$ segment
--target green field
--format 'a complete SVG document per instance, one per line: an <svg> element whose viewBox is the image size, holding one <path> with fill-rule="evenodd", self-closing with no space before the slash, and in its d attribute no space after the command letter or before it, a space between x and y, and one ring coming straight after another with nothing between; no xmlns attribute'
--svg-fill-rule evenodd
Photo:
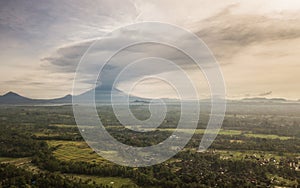
<svg viewBox="0 0 300 188"><path fill-rule="evenodd" d="M8 163L13 164L17 166L21 166L25 164L30 163L31 159L27 157L21 158L12 158L4 157L0 157L0 163Z"/></svg>
<svg viewBox="0 0 300 188"><path fill-rule="evenodd" d="M249 137L261 138L270 139L276 139L285 140L292 139L292 137L285 136L281 136L269 134L244 134L244 136Z"/></svg>
<svg viewBox="0 0 300 188"><path fill-rule="evenodd" d="M50 147L56 147L56 150L53 152L54 156L60 160L69 161L69 160L74 161L82 161L94 163L107 163L108 161L104 159L97 154L83 141L65 141L49 140L47 142Z"/></svg>
<svg viewBox="0 0 300 188"><path fill-rule="evenodd" d="M191 129L178 129L176 130L184 133L193 134L204 134L206 130L204 129L195 129L197 130ZM242 134L242 131L236 130L225 130L221 129L218 133L218 134L223 135L238 135ZM162 131L166 131L173 132L177 129L171 128L162 128L157 130ZM217 131L211 130L212 131L208 130L207 130L207 133L213 133Z"/></svg>
<svg viewBox="0 0 300 188"><path fill-rule="evenodd" d="M75 180L73 181L77 181L80 179L83 181L88 183L89 184L93 184L95 181L95 184L100 185L100 184L104 185L108 185L114 188L129 187L131 188L138 187L133 181L128 178L110 177L106 177L90 176L86 175L68 174L63 174L67 177L68 177Z"/></svg>
<svg viewBox="0 0 300 188"><path fill-rule="evenodd" d="M15 160L16 158L0 157L0 163L5 162L9 162Z"/></svg>
<svg viewBox="0 0 300 188"><path fill-rule="evenodd" d="M72 125L60 124L52 124L48 125L51 127L51 126L55 127L64 128L69 128L76 127L76 125Z"/></svg>
<svg viewBox="0 0 300 188"><path fill-rule="evenodd" d="M222 129L217 133L220 135L242 135L248 137L258 138L275 139L285 140L292 139L292 137L284 136L275 135L271 134L257 134L249 132L249 133L244 134L243 131L238 130L234 130ZM194 134L204 134L206 130L204 129L197 129L196 128L195 133L193 129L178 129L178 131L190 134L196 133ZM158 129L161 131L168 131L173 132L177 129ZM213 133L216 131L212 131L208 130L207 133Z"/></svg>

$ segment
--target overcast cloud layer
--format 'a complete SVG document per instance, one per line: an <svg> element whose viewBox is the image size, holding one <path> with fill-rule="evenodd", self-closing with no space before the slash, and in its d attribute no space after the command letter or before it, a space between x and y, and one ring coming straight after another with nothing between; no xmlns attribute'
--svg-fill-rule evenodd
<svg viewBox="0 0 300 188"><path fill-rule="evenodd" d="M172 1L79 1L42 1L34 0L24 1L18 0L7 1L1 0L0 5L0 49L1 63L0 78L2 94L11 90L30 97L49 98L61 96L71 93L74 73L81 56L92 42L104 36L115 29L128 24L137 23L141 21L160 21L178 25L193 32L203 39L215 55L222 68L229 98L239 98L252 96L279 97L298 99L300 92L299 84L300 60L300 0L275 0L271 2L267 0L260 0L248 1L236 0L220 1L216 0ZM152 80L148 80L139 85L134 92L138 96L157 97L173 97L163 83ZM203 95L207 95L207 88L203 77L190 66L189 73L195 80L199 80L197 87ZM161 53L167 54L179 63L183 63L174 53L160 47L152 48L153 55ZM136 78L142 76L142 72L125 78L119 85L119 89L125 89ZM162 68L163 71L153 72L153 74L163 74L171 77L175 74ZM116 37L116 42L134 35L127 33L121 38ZM113 49L114 44L110 43L102 52ZM130 58L130 54L124 54L125 58ZM140 49L130 49L137 53ZM152 90L160 90L153 94ZM144 65L146 70L148 65ZM86 82L89 82L88 76Z"/></svg>

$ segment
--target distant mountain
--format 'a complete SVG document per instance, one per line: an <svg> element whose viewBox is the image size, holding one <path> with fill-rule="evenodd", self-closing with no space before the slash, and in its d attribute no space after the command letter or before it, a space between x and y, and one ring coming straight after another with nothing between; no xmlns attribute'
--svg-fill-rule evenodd
<svg viewBox="0 0 300 188"><path fill-rule="evenodd" d="M64 96L64 97L53 99L44 100L44 102L49 103L71 103L72 101L72 95L69 94L69 95Z"/></svg>
<svg viewBox="0 0 300 188"><path fill-rule="evenodd" d="M3 104L10 104L25 103L29 103L34 102L34 100L29 98L24 97L16 93L12 92L7 92L9 93L4 94L6 95L0 96L0 103Z"/></svg>
<svg viewBox="0 0 300 188"><path fill-rule="evenodd" d="M21 104L37 104L54 103L71 103L72 99L72 97L71 95L67 95L63 97L59 98L51 99L33 99L25 97L13 92L9 92L4 95L0 96L0 104L10 104L14 105Z"/></svg>
<svg viewBox="0 0 300 188"><path fill-rule="evenodd" d="M149 104L150 102L151 101L139 100L135 100L131 103L135 103L144 104L142 103L146 104Z"/></svg>
<svg viewBox="0 0 300 188"><path fill-rule="evenodd" d="M129 97L129 102L132 104L146 104L151 102L151 99L143 98L129 95L117 89L114 89L99 87L96 88L74 97L83 103L90 103L89 99L95 92L95 100L96 104L107 104L111 103L111 96L114 96L114 103L124 103ZM13 92L9 92L4 95L0 96L0 104L14 105L49 104L72 104L72 95L67 95L63 97L59 98L51 99L33 99L25 97ZM254 98L245 98L241 100L227 100L227 103L245 102L264 103L275 103L290 102L283 98L271 98L271 99L260 97ZM164 98L160 100L162 100L166 103L177 103L181 101L177 99L170 99ZM205 103L209 103L211 99L203 99L199 102ZM186 102L194 102L192 100ZM293 101L296 102L298 101Z"/></svg>
<svg viewBox="0 0 300 188"><path fill-rule="evenodd" d="M254 101L261 102L286 102L287 100L283 98L269 98L259 97L255 97L253 98L245 98L241 100L246 101L247 101L256 102Z"/></svg>
<svg viewBox="0 0 300 188"><path fill-rule="evenodd" d="M108 88L99 86L94 89L88 91L80 95L74 97L79 100L77 101L85 102L86 100L87 104L94 93L95 95L95 102L98 103L111 103L112 97L113 95L114 102L119 103L123 103L129 99L129 102L132 103L135 101L149 101L149 99L142 98L130 95L127 94L122 91L115 88Z"/></svg>
<svg viewBox="0 0 300 188"><path fill-rule="evenodd" d="M79 101L85 103L90 103L90 100L89 100L93 93L95 93L95 99L96 103L110 103L112 94L114 97L114 102L119 103L124 103L125 100L126 102L129 96L129 98L129 102L140 101L149 101L149 99L139 98L141 97L130 96L121 91L117 89L112 89L100 87L96 88L74 97ZM33 99L25 97L13 92L9 92L4 95L0 97L0 104L14 105L39 104L71 104L72 102L72 95L67 95L63 97L59 98L51 99Z"/></svg>

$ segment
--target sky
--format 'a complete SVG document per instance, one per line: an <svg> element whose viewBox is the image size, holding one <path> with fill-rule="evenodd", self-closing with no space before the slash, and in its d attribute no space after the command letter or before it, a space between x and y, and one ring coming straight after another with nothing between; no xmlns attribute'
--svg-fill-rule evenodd
<svg viewBox="0 0 300 188"><path fill-rule="evenodd" d="M299 85L300 75L300 0L294 0L228 0L224 1L214 0L150 0L146 1L136 0L89 0L85 1L77 0L56 0L50 1L30 0L26 1L20 0L0 0L0 55L1 59L0 80L0 95L12 91L31 98L51 98L60 97L72 93L73 82L76 68L83 54L92 42L103 38L116 29L131 24L149 21L163 22L173 24L190 31L203 40L214 55L221 68L226 86L226 96L230 98L259 97L281 97L289 99L299 99L300 89ZM140 82L131 92L136 96L159 98L159 97L170 98L175 97L173 89L162 81L156 80L152 77ZM171 78L178 73L163 68L154 70L150 69L152 62L145 62L135 72L122 78L116 87L125 92L134 81L143 78L143 70L152 70L152 75L146 74L152 76L162 75L167 78ZM187 72L195 81L201 97L205 97L209 95L204 77L190 67ZM130 55L124 53L121 58L129 59ZM152 53L161 51L152 47Z"/></svg>

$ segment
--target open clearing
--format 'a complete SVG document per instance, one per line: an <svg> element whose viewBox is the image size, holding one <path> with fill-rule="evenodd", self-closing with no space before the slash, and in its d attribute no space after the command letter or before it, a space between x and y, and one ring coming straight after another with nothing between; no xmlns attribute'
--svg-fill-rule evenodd
<svg viewBox="0 0 300 188"><path fill-rule="evenodd" d="M108 161L104 159L96 153L83 141L65 141L49 140L47 142L50 147L56 147L56 149L53 153L56 158L60 160L69 161L81 161L93 163L109 163Z"/></svg>

